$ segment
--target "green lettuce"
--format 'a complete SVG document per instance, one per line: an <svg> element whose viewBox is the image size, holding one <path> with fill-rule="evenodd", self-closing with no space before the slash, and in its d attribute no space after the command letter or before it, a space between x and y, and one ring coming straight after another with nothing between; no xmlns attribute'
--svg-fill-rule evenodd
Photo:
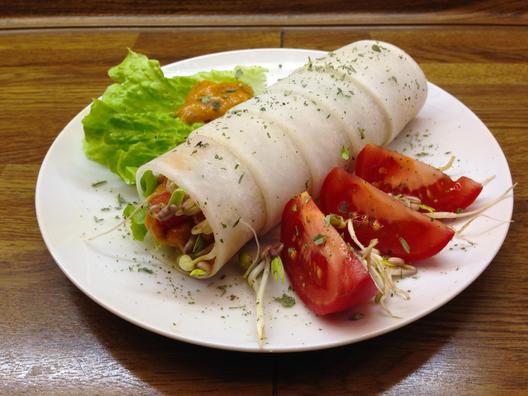
<svg viewBox="0 0 528 396"><path fill-rule="evenodd" d="M266 83L266 69L257 66L251 67L238 66L228 71L220 71L216 70L201 72L191 76L179 76L168 78L164 76L158 61L149 59L144 55L130 51L122 63L110 69L108 74L115 83L108 87L101 98L93 101L89 113L82 121L84 129L84 150L87 157L106 166L113 172L117 174L128 184L134 184L136 171L140 166L183 142L192 131L203 124L198 123L191 125L184 123L175 115L178 108L183 104L188 93L193 85L202 80L221 82L241 81L251 86L256 95L264 90Z"/></svg>

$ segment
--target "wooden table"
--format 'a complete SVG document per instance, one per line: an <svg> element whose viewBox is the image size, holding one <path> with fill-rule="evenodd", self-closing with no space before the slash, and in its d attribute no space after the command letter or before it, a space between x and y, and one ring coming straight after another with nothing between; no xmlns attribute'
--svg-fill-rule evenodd
<svg viewBox="0 0 528 396"><path fill-rule="evenodd" d="M0 394L92 394L215 393L232 394L342 394L346 393L429 394L522 394L528 391L528 234L528 47L527 8L521 0L497 5L490 1L457 3L449 0L447 9L442 9L439 2L407 2L396 11L379 0L360 5L331 0L323 12L317 1L267 2L255 7L238 0L231 8L222 0L207 8L200 2L152 2L140 7L134 1L80 3L72 7L69 2L37 2L27 0L0 7L5 18L0 19L0 274ZM210 52L242 48L281 47L332 49L364 37L385 40L404 48L421 64L429 79L461 99L487 124L506 153L517 188L515 194L514 222L500 252L485 272L457 298L421 320L389 334L354 345L311 353L267 355L227 352L188 345L149 333L113 315L84 296L61 272L43 244L34 214L35 179L46 151L63 126L107 86L106 70L123 58L127 46L165 63Z"/></svg>

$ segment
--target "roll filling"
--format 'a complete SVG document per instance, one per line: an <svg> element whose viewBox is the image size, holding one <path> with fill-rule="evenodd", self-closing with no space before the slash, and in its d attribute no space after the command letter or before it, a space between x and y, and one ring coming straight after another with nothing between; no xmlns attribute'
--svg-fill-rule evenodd
<svg viewBox="0 0 528 396"><path fill-rule="evenodd" d="M160 244L177 249L179 254L177 264L179 269L194 276L209 274L216 256L214 250L214 239L213 232L200 208L190 196L181 188L162 175L157 177L159 183L152 194L147 199L147 211L145 219L145 227Z"/></svg>

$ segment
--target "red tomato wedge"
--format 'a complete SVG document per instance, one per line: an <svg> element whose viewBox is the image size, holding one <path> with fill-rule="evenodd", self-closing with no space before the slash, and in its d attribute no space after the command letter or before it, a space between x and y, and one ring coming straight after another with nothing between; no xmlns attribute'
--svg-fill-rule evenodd
<svg viewBox="0 0 528 396"><path fill-rule="evenodd" d="M444 248L454 235L454 231L443 223L431 219L425 215L409 208L387 194L355 175L350 174L341 168L334 168L327 176L322 187L320 199L321 210L326 214L332 213L342 216L346 219L353 219L354 229L359 240L363 245L368 245L372 239L378 239L377 248L384 254L401 258L410 262L431 257Z"/></svg>
<svg viewBox="0 0 528 396"><path fill-rule="evenodd" d="M282 215L281 240L284 245L281 255L286 272L295 291L309 309L319 315L323 315L345 310L359 304L367 301L376 294L376 288L363 264L353 255L349 247L339 234L332 226L325 224L324 216L308 193L304 192L290 200L286 205Z"/></svg>
<svg viewBox="0 0 528 396"><path fill-rule="evenodd" d="M474 202L483 188L482 184L464 176L455 181L438 169L402 154L371 144L367 144L357 157L355 165L355 173L362 178L381 190L395 194L404 194L418 197L422 202L438 211L456 212L466 208Z"/></svg>

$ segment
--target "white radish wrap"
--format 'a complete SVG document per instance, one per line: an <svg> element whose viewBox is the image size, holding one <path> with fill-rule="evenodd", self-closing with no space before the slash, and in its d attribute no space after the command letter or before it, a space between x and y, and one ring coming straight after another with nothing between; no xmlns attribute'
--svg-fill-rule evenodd
<svg viewBox="0 0 528 396"><path fill-rule="evenodd" d="M213 276L253 235L250 225L258 234L263 234L278 224L285 202L306 189L316 198L327 173L335 166L348 165L341 154L347 149L352 160L367 142L382 145L392 141L424 104L427 93L427 81L419 66L402 50L390 44L367 40L350 44L322 58L312 60L306 65L272 86L265 92L231 109L222 117L194 131L187 142L142 166L137 173L137 186L145 171L150 170L157 174L162 174L185 190L201 209L214 234L216 258L210 272L203 277Z"/></svg>

